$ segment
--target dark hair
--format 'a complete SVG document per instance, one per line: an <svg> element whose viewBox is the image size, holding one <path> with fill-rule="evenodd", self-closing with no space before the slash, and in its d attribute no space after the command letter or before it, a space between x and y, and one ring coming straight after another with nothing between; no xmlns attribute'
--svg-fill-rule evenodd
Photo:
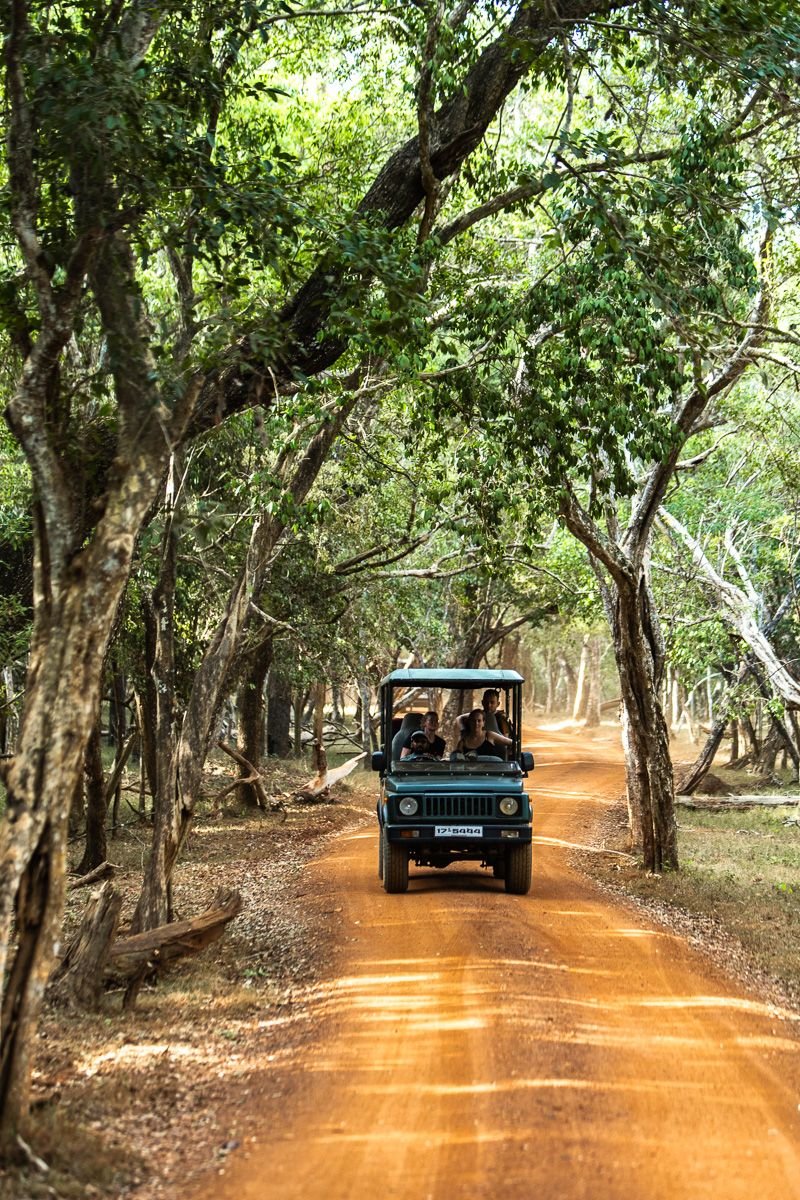
<svg viewBox="0 0 800 1200"><path fill-rule="evenodd" d="M486 701L488 697L492 696L496 697L499 702L500 694L498 689L491 688L484 691L482 698L482 701Z"/></svg>
<svg viewBox="0 0 800 1200"><path fill-rule="evenodd" d="M416 741L423 741L427 742L427 737L423 730L415 730L410 737L410 741L412 744Z"/></svg>
<svg viewBox="0 0 800 1200"><path fill-rule="evenodd" d="M423 723L430 717L435 717L438 723L439 717L435 710L430 710L424 714L422 719Z"/></svg>

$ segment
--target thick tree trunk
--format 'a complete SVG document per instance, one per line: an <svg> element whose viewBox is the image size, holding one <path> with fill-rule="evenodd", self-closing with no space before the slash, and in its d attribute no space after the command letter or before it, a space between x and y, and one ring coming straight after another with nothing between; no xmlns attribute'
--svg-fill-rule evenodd
<svg viewBox="0 0 800 1200"><path fill-rule="evenodd" d="M613 610L612 634L627 724L626 731L630 764L628 769L629 805L639 813L642 858L645 869L656 873L678 867L677 829L674 814L673 772L669 750L669 736L659 698L663 659L660 634L657 625L648 582L643 572L625 583L616 578L610 588Z"/></svg>
<svg viewBox="0 0 800 1200"><path fill-rule="evenodd" d="M273 655L273 642L271 637L258 645L253 653L245 679L238 693L239 727L241 753L257 772L261 769L264 757L266 731L265 726L265 705L264 690ZM260 807L260 799L252 784L243 782L237 788L237 799L244 807L252 808ZM242 766L240 772L244 779L252 772Z"/></svg>
<svg viewBox="0 0 800 1200"><path fill-rule="evenodd" d="M81 778L85 750L99 708L103 662L119 599L129 571L135 535L147 510L158 480L155 473L132 474L109 502L92 542L76 558L57 592L41 563L49 561L46 553L37 552L37 605L24 711L16 754L6 773L7 817L0 828L2 883L0 890L0 980L10 953L11 963L5 983L0 1034L0 1150L12 1146L27 1108L31 1056L44 988L54 960L65 895L67 827L70 803ZM10 932L16 914L16 947Z"/></svg>

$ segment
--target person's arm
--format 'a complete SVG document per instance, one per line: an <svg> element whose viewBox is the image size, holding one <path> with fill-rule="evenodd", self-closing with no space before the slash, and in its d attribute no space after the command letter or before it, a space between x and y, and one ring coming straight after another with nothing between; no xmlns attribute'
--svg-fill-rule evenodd
<svg viewBox="0 0 800 1200"><path fill-rule="evenodd" d="M500 745L509 746L513 744L513 739L497 732L486 730L485 735L486 740L496 745Z"/></svg>

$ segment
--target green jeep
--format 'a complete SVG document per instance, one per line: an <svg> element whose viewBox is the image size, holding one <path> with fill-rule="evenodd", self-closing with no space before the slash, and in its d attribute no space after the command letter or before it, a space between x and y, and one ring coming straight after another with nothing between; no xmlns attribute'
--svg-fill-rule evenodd
<svg viewBox="0 0 800 1200"><path fill-rule="evenodd" d="M523 677L511 670L410 669L394 671L381 681L381 749L372 755L372 767L381 774L381 788L377 810L380 829L379 874L388 893L407 891L410 864L441 868L458 861L475 860L504 880L506 892L526 895L531 885L532 853L532 810L522 782L534 765L532 753L520 750ZM493 753L455 753L455 730L440 730L448 745L442 758L416 753L417 739L410 745L412 734L421 727L424 710L441 707L455 691L458 714L480 707L483 692L493 690L500 694L499 712L485 715L488 730L507 733L503 743L492 744Z"/></svg>

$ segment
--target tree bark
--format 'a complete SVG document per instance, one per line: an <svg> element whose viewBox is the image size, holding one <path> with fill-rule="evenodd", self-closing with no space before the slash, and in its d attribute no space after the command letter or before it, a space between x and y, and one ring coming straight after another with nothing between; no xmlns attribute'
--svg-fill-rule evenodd
<svg viewBox="0 0 800 1200"><path fill-rule="evenodd" d="M268 683L268 709L267 742L268 753L286 759L291 753L291 688L287 679L276 668L270 668Z"/></svg>
<svg viewBox="0 0 800 1200"><path fill-rule="evenodd" d="M102 759L102 740L98 714L98 721L90 736L85 755L86 829L84 854L77 869L79 874L85 874L107 860L107 842L105 825L107 813L106 788Z"/></svg>
<svg viewBox="0 0 800 1200"><path fill-rule="evenodd" d="M586 685L587 668L589 653L589 634L584 634L582 641L578 669L575 681L575 689L572 710L572 721L579 721L585 719L586 711L587 692Z"/></svg>
<svg viewBox="0 0 800 1200"><path fill-rule="evenodd" d="M261 642L253 652L245 678L238 695L240 745L243 755L257 772L263 764L266 737L264 688L273 658L273 639L269 637ZM261 807L259 796L251 783L242 782L237 789L237 798L240 804L247 808ZM242 765L240 774L245 778L251 773Z"/></svg>
<svg viewBox="0 0 800 1200"><path fill-rule="evenodd" d="M54 974L52 983L58 992L66 993L70 1000L81 1008L96 1009L99 1005L104 989L104 974L118 926L122 897L108 880L90 897L82 924L66 951L59 966Z"/></svg>
<svg viewBox="0 0 800 1200"><path fill-rule="evenodd" d="M627 719L628 747L632 762L628 785L634 788L633 805L638 811L641 827L641 851L645 868L654 873L678 868L677 828L674 816L673 778L667 726L659 700L660 677L664 661L654 649L661 640L654 627L654 610L648 582L643 574L625 583L615 580L611 586L614 617L612 628L615 656Z"/></svg>
<svg viewBox="0 0 800 1200"><path fill-rule="evenodd" d="M589 653L588 657L585 714L585 722L586 728L598 728L601 722L601 704L602 696L600 668L601 657L599 637L592 635L589 644Z"/></svg>

